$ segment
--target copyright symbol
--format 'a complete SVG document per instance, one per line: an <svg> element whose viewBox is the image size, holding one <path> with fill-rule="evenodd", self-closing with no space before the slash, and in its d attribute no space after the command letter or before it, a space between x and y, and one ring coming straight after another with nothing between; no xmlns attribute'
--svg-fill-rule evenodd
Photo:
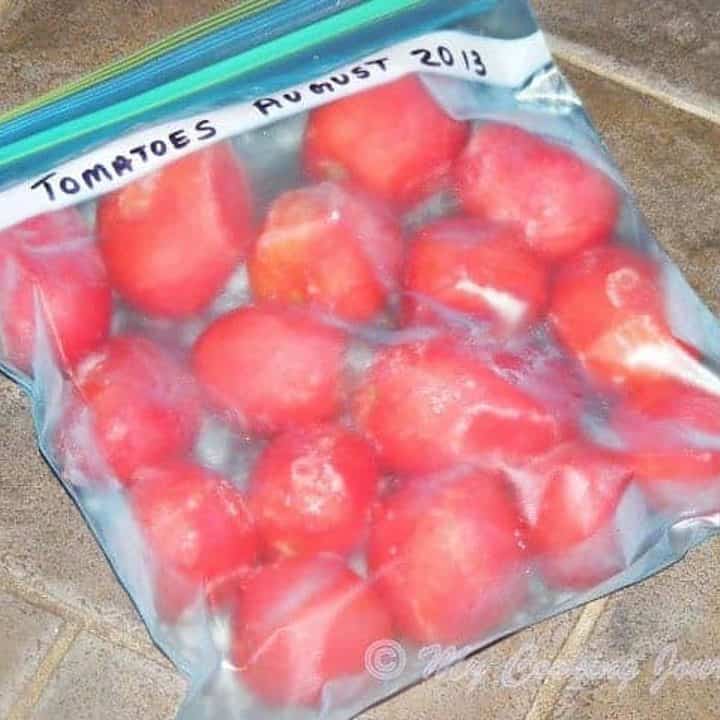
<svg viewBox="0 0 720 720"><path fill-rule="evenodd" d="M365 665L368 672L371 676L380 681L389 681L398 679L405 670L407 663L407 656L403 646L394 640L384 639L372 643L365 652Z"/></svg>

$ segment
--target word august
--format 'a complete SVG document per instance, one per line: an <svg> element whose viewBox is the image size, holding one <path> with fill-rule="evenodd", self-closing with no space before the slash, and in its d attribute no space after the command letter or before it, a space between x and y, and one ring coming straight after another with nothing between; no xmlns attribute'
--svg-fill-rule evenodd
<svg viewBox="0 0 720 720"><path fill-rule="evenodd" d="M378 73L387 73L390 57L382 57L365 61L342 72L335 73L325 79L312 82L302 89L295 89L272 96L260 98L253 102L253 106L261 115L265 117L288 106L305 105L306 95L319 96L331 94L350 85L369 80Z"/></svg>
<svg viewBox="0 0 720 720"><path fill-rule="evenodd" d="M108 183L127 174L135 172L137 168L156 158L162 157L175 150L183 149L192 143L206 141L216 136L217 131L208 119L197 121L191 130L179 129L169 133L166 137L156 139L129 149L125 153L119 154L107 161L95 163L76 174L68 174L58 177L58 172L51 172L40 178L30 186L32 190L44 190L49 200L53 201L60 195L75 195L84 188L90 190L103 183Z"/></svg>

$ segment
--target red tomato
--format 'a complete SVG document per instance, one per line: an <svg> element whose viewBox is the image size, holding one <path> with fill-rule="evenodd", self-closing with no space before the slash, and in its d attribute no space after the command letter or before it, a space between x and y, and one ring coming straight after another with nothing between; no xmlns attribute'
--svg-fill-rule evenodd
<svg viewBox="0 0 720 720"><path fill-rule="evenodd" d="M200 397L192 377L178 362L159 346L147 339L137 336L118 336L112 338L97 352L89 356L78 366L75 377L78 399L70 405L61 423L58 443L65 465L75 466L91 476L88 480L102 482L101 477L93 477L97 471L96 455L102 459L124 484L130 484L133 472L146 465L153 465L184 453L190 449L198 427L201 409Z"/></svg>
<svg viewBox="0 0 720 720"><path fill-rule="evenodd" d="M37 353L42 352L42 334L47 333L48 347L61 367L69 369L104 341L109 331L112 306L111 292L102 263L89 229L75 210L63 210L54 213L41 215L0 233L0 348L7 361L21 371L30 372ZM39 317L43 321L38 328Z"/></svg>
<svg viewBox="0 0 720 720"><path fill-rule="evenodd" d="M407 638L419 644L439 643L449 645L479 641L487 633L501 624L523 605L527 589L524 529L512 492L501 476L481 471L464 472L412 481L387 498L378 511L372 528L368 554L369 566L380 594L386 602L398 627Z"/></svg>
<svg viewBox="0 0 720 720"><path fill-rule="evenodd" d="M548 411L537 402L495 373L477 357L463 351L447 337L436 340L392 347L380 353L355 397L354 412L359 427L375 446L384 465L397 472L416 474L445 469L455 464L477 460L484 462L491 456L507 458L530 455L546 450L568 430Z"/></svg>
<svg viewBox="0 0 720 720"><path fill-rule="evenodd" d="M198 340L193 352L193 362L196 375L218 405L229 412L240 426L251 431L275 431L329 418L338 410L346 340L343 333L306 315L280 309L246 307L229 313L216 320Z"/></svg>
<svg viewBox="0 0 720 720"><path fill-rule="evenodd" d="M155 587L157 610L167 620L175 620L200 591L212 591L213 587L229 581L236 582L247 574L254 565L258 549L256 531L242 493L223 477L187 461L172 461L161 465L142 468L133 475L130 502L141 533L148 545L153 563L157 570Z"/></svg>
<svg viewBox="0 0 720 720"><path fill-rule="evenodd" d="M661 512L676 514L693 514L720 510L720 451L717 444L704 446L702 435L698 435L696 408L685 403L687 399L677 395L666 416L650 415L631 405L617 407L611 418L611 426L619 437L628 456L637 480L652 507ZM718 399L701 397L702 403L713 402L714 413L708 412L707 419L717 424L720 407Z"/></svg>
<svg viewBox="0 0 720 720"><path fill-rule="evenodd" d="M353 550L364 537L369 519L370 506L376 495L379 477L373 450L363 439L339 426L320 425L291 430L273 440L259 458L250 478L249 502L267 553L275 557L305 555L326 551L344 554Z"/></svg>
<svg viewBox="0 0 720 720"><path fill-rule="evenodd" d="M526 328L540 316L547 301L548 283L546 267L523 245L521 234L512 226L489 223L473 219L453 218L438 221L422 229L412 244L405 275L404 288L408 294L405 305L405 317L411 323L426 322L442 315L445 308L465 313L488 323L493 334L501 338Z"/></svg>
<svg viewBox="0 0 720 720"><path fill-rule="evenodd" d="M649 259L628 248L609 246L587 251L567 261L557 274L551 302L550 317L561 340L578 358L590 375L602 384L616 387L630 393L652 392L668 379L693 385L720 394L720 381L696 359L695 351L674 338L666 320L658 267Z"/></svg>
<svg viewBox="0 0 720 720"><path fill-rule="evenodd" d="M525 514L530 524L530 548L537 556L539 565L547 584L580 590L591 587L611 577L624 569L625 563L622 545L621 529L616 526L616 513L633 474L632 467L624 456L580 441L561 446L533 463L519 484Z"/></svg>
<svg viewBox="0 0 720 720"><path fill-rule="evenodd" d="M375 642L392 637L393 630L387 613L373 590L336 556L322 555L312 559L294 559L263 567L246 583L237 605L234 624L232 658L246 684L266 702L276 705L316 705L320 700L325 684L364 672L366 651Z"/></svg>
<svg viewBox="0 0 720 720"><path fill-rule="evenodd" d="M403 204L412 204L435 192L443 185L453 162L464 146L468 135L468 124L451 119L440 107L417 77L411 76L337 101L311 112L305 140L305 162L308 172L314 177L339 181L350 180L379 197Z"/></svg>
<svg viewBox="0 0 720 720"><path fill-rule="evenodd" d="M647 419L672 423L686 432L694 431L701 434L720 436L720 398L703 390L683 384L670 378L644 386L627 399L629 404ZM698 363L699 368L711 375L715 374Z"/></svg>
<svg viewBox="0 0 720 720"><path fill-rule="evenodd" d="M206 307L223 287L236 265L244 259L251 239L251 203L245 174L229 145L220 144L192 154L102 199L98 207L98 223L101 249L113 285L123 298L140 310L149 314L172 317L188 316Z"/></svg>
<svg viewBox="0 0 720 720"><path fill-rule="evenodd" d="M530 247L549 258L561 258L581 249L605 243L609 238L618 217L619 205L618 192L610 179L571 151L515 126L488 123L477 129L456 165L456 180L462 205L467 212L489 220L515 223L521 228Z"/></svg>
<svg viewBox="0 0 720 720"><path fill-rule="evenodd" d="M249 264L250 280L255 297L261 300L293 304L312 305L350 320L366 321L382 309L389 293L396 287L402 258L403 242L399 226L383 207L362 196L329 182L283 194L271 207L264 229L257 241Z"/></svg>

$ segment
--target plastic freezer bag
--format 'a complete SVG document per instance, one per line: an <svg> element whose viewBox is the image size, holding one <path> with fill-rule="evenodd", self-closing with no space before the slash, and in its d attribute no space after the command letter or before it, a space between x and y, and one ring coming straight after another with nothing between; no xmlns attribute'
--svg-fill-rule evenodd
<svg viewBox="0 0 720 720"><path fill-rule="evenodd" d="M429 647L463 657L502 636L658 571L717 528L720 505L720 388L717 323L653 240L573 92L555 67L526 5L513 2L288 2L250 6L214 32L0 125L0 334L3 368L31 392L41 448L79 506L159 645L191 681L181 718L347 718L422 677Z"/></svg>

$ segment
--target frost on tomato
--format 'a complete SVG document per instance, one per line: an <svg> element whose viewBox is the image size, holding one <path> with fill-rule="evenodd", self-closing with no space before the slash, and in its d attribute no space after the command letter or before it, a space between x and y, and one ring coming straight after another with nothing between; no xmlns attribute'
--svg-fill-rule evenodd
<svg viewBox="0 0 720 720"><path fill-rule="evenodd" d="M465 218L453 218L438 221L422 229L411 244L404 280L404 314L407 322L414 323L436 320L447 316L447 310L464 313L486 324L492 335L502 338L524 329L540 317L547 299L548 274L545 265L525 247L519 231L512 226Z"/></svg>
<svg viewBox="0 0 720 720"><path fill-rule="evenodd" d="M341 397L341 383L346 339L342 332L298 311L264 307L246 307L219 317L199 338L193 350L193 366L196 375L215 403L229 414L241 428L255 432L273 432L302 424L328 419L338 411Z"/></svg>
<svg viewBox="0 0 720 720"><path fill-rule="evenodd" d="M629 483L633 477L632 466L624 455L603 449L582 441L575 441L563 445L537 460L514 478L519 490L523 508L530 527L529 544L546 582L551 585L579 590L589 588L624 570L623 533L630 529L617 526L617 512Z"/></svg>
<svg viewBox="0 0 720 720"><path fill-rule="evenodd" d="M0 354L17 369L30 373L37 353L47 349L62 368L68 370L104 341L109 331L112 306L111 294L105 271L90 231L76 210L63 210L50 214L40 215L0 233Z"/></svg>
<svg viewBox="0 0 720 720"><path fill-rule="evenodd" d="M349 320L365 321L383 309L389 293L397 286L403 249L403 240L398 224L383 206L355 191L330 183L322 184L288 192L277 199L270 209L263 231L255 243L249 264L250 280L255 297L260 300L317 307Z"/></svg>
<svg viewBox="0 0 720 720"><path fill-rule="evenodd" d="M364 538L368 524L370 506L377 493L378 471L373 450L365 441L354 433L336 425L318 425L305 428L296 428L278 436L265 448L251 474L249 500L266 553L274 557L307 555L324 551L344 554L356 548Z"/></svg>
<svg viewBox="0 0 720 720"><path fill-rule="evenodd" d="M188 316L205 308L219 292L238 263L245 258L251 239L251 200L245 173L229 146L221 144L192 154L102 199L98 207L98 222L100 246L112 284L121 296L138 310L154 315L173 317Z"/></svg>
<svg viewBox="0 0 720 720"><path fill-rule="evenodd" d="M476 641L511 617L524 604L527 588L525 541L523 523L512 492L501 475L480 471L463 471L414 480L386 499L378 509L372 527L368 554L369 566L379 593L386 603L398 628L405 637L419 644L457 645Z"/></svg>
<svg viewBox="0 0 720 720"><path fill-rule="evenodd" d="M551 259L561 258L579 250L605 243L609 239L618 217L619 203L618 192L610 179L571 151L515 126L489 123L476 130L456 165L455 176L461 203L468 213L486 219L516 224L524 234L527 244L537 252Z"/></svg>
<svg viewBox="0 0 720 720"><path fill-rule="evenodd" d="M201 594L221 594L223 584L240 582L254 566L258 548L255 528L242 493L223 477L190 462L177 460L154 466L144 467L134 473L130 497L131 506L142 536L147 544L153 572L156 609L165 620L173 621Z"/></svg>
<svg viewBox="0 0 720 720"><path fill-rule="evenodd" d="M359 675L365 671L365 653L373 643L391 638L393 632L389 616L373 589L346 566L340 558L330 555L322 555L315 558L287 560L262 567L245 585L239 596L234 616L232 658L243 682L262 699L273 705L315 705L320 702L321 694L328 684Z"/></svg>
<svg viewBox="0 0 720 720"><path fill-rule="evenodd" d="M387 200L407 205L418 201L440 189L445 182L453 162L464 146L468 133L468 125L450 118L435 101L419 79L412 76L339 100L311 112L305 140L305 166L314 178L354 182L367 191Z"/></svg>
<svg viewBox="0 0 720 720"><path fill-rule="evenodd" d="M102 466L98 467L98 458L112 471L122 484L131 484L133 472L144 466L159 463L187 452L193 443L199 423L201 399L191 374L173 357L157 344L140 336L125 335L111 338L101 349L86 358L78 367L74 378L76 391L61 419L56 443L64 465L85 475L88 482L102 482Z"/></svg>
<svg viewBox="0 0 720 720"><path fill-rule="evenodd" d="M449 337L429 341L396 346L381 351L364 379L354 398L354 414L359 428L374 445L384 466L396 472L416 474L441 470L462 462L521 457L544 451L561 438L567 430L563 423L531 396L519 390L493 371L482 359L463 349Z"/></svg>
<svg viewBox="0 0 720 720"><path fill-rule="evenodd" d="M677 340L673 335L666 318L659 269L653 261L631 249L618 246L606 246L581 253L561 266L556 277L551 300L550 317L561 341L574 353L590 375L602 385L617 388L629 394L650 395L663 392L668 387L689 386L700 392L720 396L720 380L698 360L696 350Z"/></svg>

